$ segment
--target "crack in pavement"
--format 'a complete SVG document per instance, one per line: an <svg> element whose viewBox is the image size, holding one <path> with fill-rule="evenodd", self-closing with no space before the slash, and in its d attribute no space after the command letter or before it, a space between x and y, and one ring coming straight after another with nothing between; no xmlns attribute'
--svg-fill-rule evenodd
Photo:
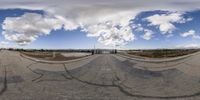
<svg viewBox="0 0 200 100"><path fill-rule="evenodd" d="M9 66L13 66L14 65L10 63L6 64L3 65L2 62L2 58L0 64L1 68L4 68L4 72L3 83L3 87L0 91L0 95L1 95L5 92L6 92L8 87L9 81L12 81L10 80L9 79L8 74L9 72L13 73L12 69L11 71L10 69L8 72ZM9 77L11 78L15 81L17 81L13 83L15 83L14 87L17 88L18 83L17 82L18 78L16 77ZM18 88L21 93L22 91L20 87L19 86ZM1 54L4 54L6 52L1 52ZM6 59L8 59L7 57ZM9 55L10 57L10 54Z"/></svg>
<svg viewBox="0 0 200 100"><path fill-rule="evenodd" d="M108 63L110 64L109 65L111 69L114 73L116 80L117 83L116 84L118 83L120 85L126 87L124 88L132 89L132 88L127 86L124 84L123 83L127 80L127 76L123 79L125 80L121 80L121 78L119 78L118 74L117 76L117 72L118 71L114 70L114 68L113 64Z"/></svg>
<svg viewBox="0 0 200 100"><path fill-rule="evenodd" d="M40 79L45 75L41 73L39 73L35 71L30 68L31 66L37 64L39 62L36 62L32 63L27 66L26 67L32 72L40 76L34 79L32 79L32 82L34 82Z"/></svg>
<svg viewBox="0 0 200 100"><path fill-rule="evenodd" d="M54 79L50 80L52 79L46 80L39 80L46 74L44 74L40 72L38 72L30 68L32 65L38 64L38 62L34 62L36 63L32 63L27 66L26 67L32 72L38 75L39 75L39 76L33 79L32 78L32 82L36 82L37 83L45 81L67 81L65 80L52 80ZM61 73L60 75L64 77L66 79L71 79L65 75L66 74Z"/></svg>
<svg viewBox="0 0 200 100"><path fill-rule="evenodd" d="M72 75L68 69L67 68L65 64L63 64L64 68L66 72L71 78L83 83L91 85L99 86L108 87L113 87L113 85L107 85L94 83L82 80Z"/></svg>
<svg viewBox="0 0 200 100"><path fill-rule="evenodd" d="M111 85L99 84L86 81L85 81L73 76L67 68L65 64L63 64L64 68L67 74L68 73L69 74L71 78L76 80L82 83L84 83L90 85L102 87L113 87L117 88L123 93L128 96L132 96L133 95L125 90L124 89L124 88L117 84L115 84L119 81L117 80L112 80L112 84Z"/></svg>
<svg viewBox="0 0 200 100"><path fill-rule="evenodd" d="M6 66L4 66L5 70L4 68L4 80L3 87L0 91L0 95L2 95L7 89L7 71ZM2 66L2 65L1 64L1 66Z"/></svg>
<svg viewBox="0 0 200 100"><path fill-rule="evenodd" d="M145 98L158 99L178 99L185 98L189 98L197 96L200 96L200 91L195 93L186 95L174 96L151 96L138 94L134 94L130 92L126 91L121 87L118 88L122 91L124 92L122 93L125 93L129 96L140 98Z"/></svg>
<svg viewBox="0 0 200 100"><path fill-rule="evenodd" d="M165 62L164 66L154 67L147 66L149 67L143 66L137 66L140 67L144 69L149 70L149 68L156 68L154 69L164 68L169 69L170 68L174 68L174 66L176 66L185 62L193 58L190 57L188 58L183 59L177 63L169 65L166 64L169 62ZM137 61L138 63L138 61L133 59L129 58L126 58L122 56L118 55L115 55L122 58L124 58L128 61ZM143 61L139 61L140 62L146 63ZM160 62L157 64L162 63L164 62ZM151 63L150 61L149 63ZM115 58L116 58L116 57L115 56ZM153 61L153 63L154 63L154 62ZM155 64L156 64L156 63L155 62Z"/></svg>
<svg viewBox="0 0 200 100"><path fill-rule="evenodd" d="M99 73L100 72L96 73L94 73L96 74L92 76L94 77L90 80L91 82L95 80L95 79ZM87 84L86 84L82 86L80 87L83 88L87 86ZM87 72L82 75L84 75L90 72L91 71L85 71ZM92 67L87 68L91 70L91 68L94 68ZM98 67L98 70L100 70L100 67Z"/></svg>
<svg viewBox="0 0 200 100"><path fill-rule="evenodd" d="M66 71L71 77L71 78L83 83L90 85L102 87L114 87L118 88L121 92L128 96L140 98L159 99L176 99L185 98L189 98L193 97L198 96L200 95L200 92L199 92L192 94L185 95L175 96L151 96L147 95L135 94L127 91L121 86L119 86L124 84L120 83L122 84L115 84L117 83L121 80L118 78L120 77L116 78L118 80L113 80L111 85L99 84L86 81L80 79L72 75L68 69L67 68L65 64L64 67ZM115 76L117 77L117 75Z"/></svg>
<svg viewBox="0 0 200 100"><path fill-rule="evenodd" d="M112 67L113 72L114 70L115 78L117 79L113 80L112 79L112 83L111 85L101 84L91 82L83 80L82 80L72 75L70 71L68 70L66 65L65 64L61 64L64 66L65 71L69 76L69 77L64 74L61 75L67 79L72 80L73 80L73 79L79 82L89 85L101 87L112 87L117 88L124 94L128 96L140 98L144 98L159 99L176 99L185 98L189 98L193 97L198 96L200 95L200 92L199 92L192 94L185 95L175 96L152 96L137 94L135 94L124 89L124 87L129 88L131 87L127 87L122 83L120 83L121 80L120 79L117 75L117 74ZM34 73L40 75L38 78L32 80L35 81L41 78L44 74L36 72L29 67L35 64L36 64L38 63L34 63L29 65L28 64L27 68ZM5 86L3 87L7 88L7 83L5 83ZM111 66L111 65L112 64L108 65ZM5 79L6 80L6 76ZM6 82L8 81L4 81ZM112 66L113 68L113 65Z"/></svg>

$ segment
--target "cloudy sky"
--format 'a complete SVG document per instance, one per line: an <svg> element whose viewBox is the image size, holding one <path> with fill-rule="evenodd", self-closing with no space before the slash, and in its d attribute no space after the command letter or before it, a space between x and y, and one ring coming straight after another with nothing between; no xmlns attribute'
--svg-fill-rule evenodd
<svg viewBox="0 0 200 100"><path fill-rule="evenodd" d="M200 47L200 0L124 0L52 0L0 0L0 21L1 25L0 30L1 33L0 38L0 47L7 47L30 48L64 49L71 48L93 48L95 46L99 48L113 48L115 47L123 49L140 49L163 48L193 48Z"/></svg>

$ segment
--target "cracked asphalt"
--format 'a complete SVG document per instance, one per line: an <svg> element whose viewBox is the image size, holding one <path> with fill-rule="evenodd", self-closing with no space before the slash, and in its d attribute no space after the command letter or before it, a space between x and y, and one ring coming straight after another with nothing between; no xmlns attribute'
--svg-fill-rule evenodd
<svg viewBox="0 0 200 100"><path fill-rule="evenodd" d="M200 100L200 64L199 60L200 56L199 54L183 59L179 61L158 63L152 63L132 60L122 57L118 55L109 54L95 55L83 60L76 62L69 63L51 64L32 61L28 59L21 57L19 52L1 50L0 55L0 100Z"/></svg>

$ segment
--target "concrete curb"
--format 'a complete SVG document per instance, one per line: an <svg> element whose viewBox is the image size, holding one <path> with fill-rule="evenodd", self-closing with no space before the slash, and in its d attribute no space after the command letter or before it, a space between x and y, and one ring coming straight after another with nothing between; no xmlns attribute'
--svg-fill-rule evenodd
<svg viewBox="0 0 200 100"><path fill-rule="evenodd" d="M37 62L42 63L55 64L64 64L68 63L77 62L82 60L89 59L89 58L94 56L90 55L92 56L88 56L76 59L72 60L64 61L51 61L45 60L41 60L31 57L25 55L21 53L20 52L20 56L27 59Z"/></svg>
<svg viewBox="0 0 200 100"><path fill-rule="evenodd" d="M200 54L200 52L197 52L195 53L183 56L173 58L159 59L154 59L152 58L148 59L140 58L136 58L129 56L121 54L119 54L117 55L128 59L139 61L142 62L156 63L169 62L171 62L184 59L195 55Z"/></svg>

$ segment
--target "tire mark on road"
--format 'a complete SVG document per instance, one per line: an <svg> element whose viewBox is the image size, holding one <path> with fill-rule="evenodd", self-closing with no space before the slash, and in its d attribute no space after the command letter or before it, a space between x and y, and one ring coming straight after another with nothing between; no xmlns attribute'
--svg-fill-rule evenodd
<svg viewBox="0 0 200 100"><path fill-rule="evenodd" d="M4 67L4 77L3 88L1 89L0 94L1 96L7 89L7 70L5 66ZM2 65L1 64L1 66L2 66Z"/></svg>
<svg viewBox="0 0 200 100"><path fill-rule="evenodd" d="M31 66L37 64L39 62L35 62L33 63L32 63L27 66L26 67L32 72L38 75L40 76L31 80L33 81L31 82L34 82L40 79L45 75L41 73L39 73L30 68Z"/></svg>
<svg viewBox="0 0 200 100"><path fill-rule="evenodd" d="M147 98L156 99L174 99L189 98L193 97L198 96L200 95L200 92L199 92L192 94L185 95L175 96L154 96L146 95L138 94L134 94L134 92L130 92L124 89L124 86L119 86L121 85L117 84L119 82L120 78L116 75L116 80L112 80L112 84L111 85L99 84L90 82L83 80L81 80L81 79L74 76L72 74L67 68L68 67L64 64L63 64L65 71L65 72L70 76L65 78L72 80L73 80L73 79L79 82L89 85L101 87L113 87L117 88L123 93L128 96L140 98L145 98L149 99ZM39 74L41 78L43 75L40 73L36 72L30 68L29 70L30 70L34 73ZM26 67L28 68L32 65L28 66ZM118 62L120 62L119 60Z"/></svg>
<svg viewBox="0 0 200 100"><path fill-rule="evenodd" d="M125 90L124 89L123 87L119 86L120 91L124 93L128 96L137 97L138 98L142 98L157 99L184 99L182 98L186 99L184 98L190 98L198 96L200 96L200 91L192 94L187 94L189 95L185 94L187 95L172 96L155 96L145 95L139 94L135 94L131 92L129 92ZM120 62L118 59L114 59L116 60Z"/></svg>
<svg viewBox="0 0 200 100"><path fill-rule="evenodd" d="M129 96L133 95L125 90L124 89L124 88L117 84L116 85L117 80L112 80L112 84L111 85L101 84L94 83L82 80L78 78L73 76L67 68L65 64L62 65L64 66L66 73L68 73L69 74L71 78L76 80L82 83L83 83L94 86L103 87L113 87L117 88L123 93L128 96Z"/></svg>
<svg viewBox="0 0 200 100"><path fill-rule="evenodd" d="M134 92L130 92L126 90L125 90L123 86L120 86L120 84L116 84L120 81L118 80L112 80L112 84L111 85L99 84L86 81L80 79L72 75L68 69L67 68L65 64L64 66L66 73L68 73L72 79L74 79L82 83L83 83L94 86L103 87L113 87L118 88L121 92L127 96L141 98L156 99L182 99L189 98L193 97L198 96L200 95L200 92L199 92L192 94L185 95L175 96L152 96L148 95L136 94L132 93Z"/></svg>

